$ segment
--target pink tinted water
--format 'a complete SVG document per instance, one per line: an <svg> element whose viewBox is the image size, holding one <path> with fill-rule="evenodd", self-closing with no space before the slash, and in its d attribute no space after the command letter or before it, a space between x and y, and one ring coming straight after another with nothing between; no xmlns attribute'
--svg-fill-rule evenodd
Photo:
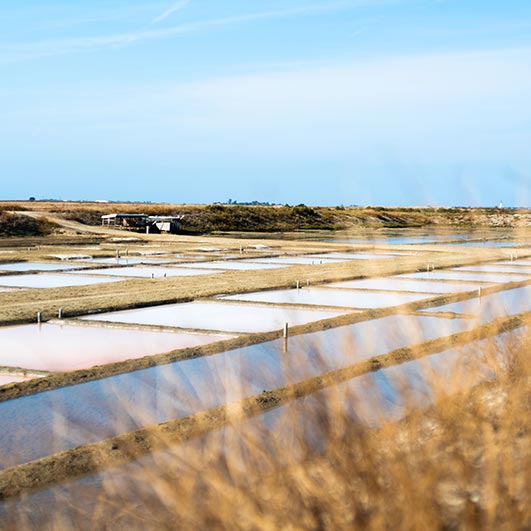
<svg viewBox="0 0 531 531"><path fill-rule="evenodd" d="M56 371L66 371L79 369L167 352L177 349L201 345L229 338L229 336L200 334L146 331L141 330L50 324L46 323L41 325L25 325L0 328L0 366L12 366L35 370Z"/></svg>
<svg viewBox="0 0 531 531"><path fill-rule="evenodd" d="M318 311L311 309L295 309L278 307L246 305L235 303L213 302L193 302L189 303L164 305L154 307L112 312L85 317L84 319L105 320L114 322L158 325L209 330L219 330L233 332L264 332L283 328L286 321L290 326L303 324L340 315L345 311Z"/></svg>
<svg viewBox="0 0 531 531"><path fill-rule="evenodd" d="M5 385L11 383L22 382L30 379L32 378L17 375L7 374L0 373L0 386Z"/></svg>

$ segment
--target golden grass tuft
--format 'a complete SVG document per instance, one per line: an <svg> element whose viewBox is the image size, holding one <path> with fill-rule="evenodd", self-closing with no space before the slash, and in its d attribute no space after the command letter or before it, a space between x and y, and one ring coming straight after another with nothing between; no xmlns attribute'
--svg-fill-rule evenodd
<svg viewBox="0 0 531 531"><path fill-rule="evenodd" d="M171 446L114 470L47 492L9 502L8 528L33 528L36 522L45 529L291 529L525 529L531 525L530 495L531 443L530 407L531 387L530 338L528 329L464 346L460 351L401 365L386 374L396 394L392 402L374 386L381 373L370 374L296 400L256 418L231 423L198 439ZM234 419L240 419L240 411L234 411Z"/></svg>
<svg viewBox="0 0 531 531"><path fill-rule="evenodd" d="M278 433L270 433L267 423L255 422L253 427L236 428L200 445L155 456L148 466L137 468L132 484L139 489L135 498L144 502L120 515L137 527L212 529L413 529L456 528L521 529L530 526L529 475L531 469L529 407L531 366L527 355L528 347L514 345L507 339L500 356L499 346L493 343L474 352L476 359L467 354L467 363L454 366L451 382L443 381L434 373L426 374L433 392L431 407L419 409L418 397L404 388L403 410L398 420L388 413L384 404L376 397L368 419L359 418L356 412L368 408L356 402L371 401L371 395L361 396L340 389L332 390L321 398L295 404L282 413L274 426ZM487 374L495 377L494 381L469 389ZM103 520L93 522L95 527L104 524L107 512L102 510Z"/></svg>

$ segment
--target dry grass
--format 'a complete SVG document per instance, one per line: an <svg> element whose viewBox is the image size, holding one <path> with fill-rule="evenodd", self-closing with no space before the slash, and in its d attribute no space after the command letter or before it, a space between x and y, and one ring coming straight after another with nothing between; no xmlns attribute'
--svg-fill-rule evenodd
<svg viewBox="0 0 531 531"><path fill-rule="evenodd" d="M19 211L39 211L88 224L99 225L101 215L118 212L141 213L152 215L184 215L183 228L193 232L206 232L214 230L236 230L279 231L309 229L343 229L356 230L366 228L394 228L435 226L507 228L529 226L531 222L531 215L528 209L519 210L488 208L447 208L427 207L419 208L397 207L308 207L304 205L293 206L187 205L132 203L103 203L40 201L35 202L21 201L0 202L0 209Z"/></svg>
<svg viewBox="0 0 531 531"><path fill-rule="evenodd" d="M518 365L518 371L498 371L496 384L469 394L436 396L434 405L427 411L411 411L401 423L380 419L376 428L363 428L345 413L344 396L329 397L327 404L316 404L311 418L307 407L291 410L289 421L294 431L289 444L266 436L266 427L242 440L233 439L231 451L216 449L213 444L200 456L188 451L185 457L175 452L171 455L177 463L178 479L167 455L155 462L155 468L137 469L137 495L153 494L132 515L121 513L120 518L155 528L181 527L199 529L459 529L525 529L531 524L528 472L531 468L529 412L529 360L520 358L521 352L511 357L510 365ZM305 433L309 425L321 438L318 452ZM263 438L269 439L271 447L264 451ZM105 523L95 518L96 526Z"/></svg>
<svg viewBox="0 0 531 531"><path fill-rule="evenodd" d="M171 445L123 468L100 475L97 483L79 482L55 491L56 497L44 494L45 505L33 506L30 499L13 502L5 528L71 529L359 529L525 529L531 525L529 471L531 467L531 429L529 412L531 392L530 332L523 336L505 335L502 340L479 343L437 363L425 359L413 375L403 370L387 376L399 394L392 406L375 389L375 379L352 385L334 386L291 402L269 418L260 417L241 423L241 410L228 411L228 426L184 445Z"/></svg>

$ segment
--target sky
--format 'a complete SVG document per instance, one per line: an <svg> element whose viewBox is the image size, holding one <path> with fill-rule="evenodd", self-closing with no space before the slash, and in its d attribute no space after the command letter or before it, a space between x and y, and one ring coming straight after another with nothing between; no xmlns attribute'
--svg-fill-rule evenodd
<svg viewBox="0 0 531 531"><path fill-rule="evenodd" d="M0 199L124 200L181 203L206 203L233 200L316 205L433 205L456 206L530 206L531 172L531 2L527 0L217 0L0 0Z"/></svg>

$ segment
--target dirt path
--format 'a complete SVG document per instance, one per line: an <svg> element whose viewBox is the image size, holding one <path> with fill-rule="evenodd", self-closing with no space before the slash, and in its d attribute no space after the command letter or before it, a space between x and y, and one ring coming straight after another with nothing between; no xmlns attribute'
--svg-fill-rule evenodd
<svg viewBox="0 0 531 531"><path fill-rule="evenodd" d="M34 219L46 219L62 227L77 233L88 234L92 234L117 238L134 237L135 239L154 242L183 241L197 241L192 237L172 235L148 234L126 231L100 226L87 225L71 220L65 219L62 217L46 211L14 211L13 213L18 215L30 217Z"/></svg>

